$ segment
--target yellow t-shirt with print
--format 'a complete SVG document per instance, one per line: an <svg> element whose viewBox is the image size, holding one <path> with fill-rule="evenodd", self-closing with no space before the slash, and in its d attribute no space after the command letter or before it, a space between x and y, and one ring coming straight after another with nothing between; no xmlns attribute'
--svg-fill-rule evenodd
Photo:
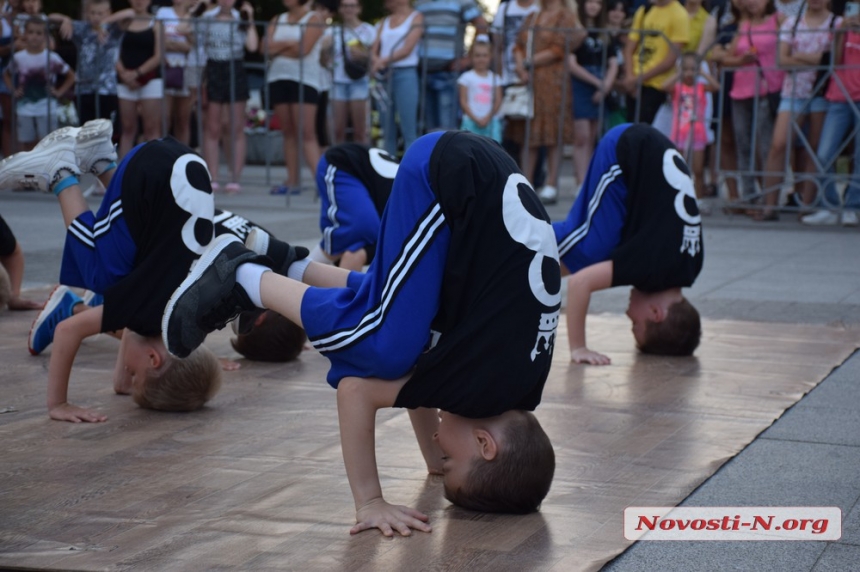
<svg viewBox="0 0 860 572"><path fill-rule="evenodd" d="M672 48L671 44L678 44L685 46L689 40L690 19L687 10L676 0L664 6L652 5L646 14L644 6L639 8L634 16L632 29L659 32L655 34L645 34L640 43L640 33L633 31L629 34L630 41L639 42L633 56L633 69L635 74L639 75L647 72L665 59ZM674 67L665 72L646 81L644 85L660 89L674 72Z"/></svg>

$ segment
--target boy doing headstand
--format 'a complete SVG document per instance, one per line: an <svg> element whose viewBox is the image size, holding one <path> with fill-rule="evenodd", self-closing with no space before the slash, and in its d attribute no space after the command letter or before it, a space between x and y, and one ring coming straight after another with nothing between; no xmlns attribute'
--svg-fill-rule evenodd
<svg viewBox="0 0 860 572"><path fill-rule="evenodd" d="M502 148L488 139L463 132L436 132L420 138L411 146L400 165L382 221L376 256L366 275L303 260L286 244L268 239L264 249L279 275L259 265L241 263L248 251L234 239L219 237L169 301L162 326L168 350L182 357L203 341L208 330L219 327L239 310L268 307L303 325L312 344L332 362L327 381L337 389L338 413L344 462L358 513L352 533L378 527L385 535L410 534L411 529L430 531L426 516L413 509L389 504L383 499L374 453L375 411L387 407L407 407L429 472L443 474L446 496L458 505L478 510L523 513L536 510L549 489L555 465L553 447L531 411L538 405L550 366L560 301L560 274L555 240L547 215L529 183ZM262 244L252 233L247 244Z"/></svg>
<svg viewBox="0 0 860 572"><path fill-rule="evenodd" d="M585 319L592 292L616 286L632 285L627 315L633 323L633 335L642 352L666 355L691 355L700 342L701 326L699 313L682 295L681 288L691 286L702 268L703 252L701 221L689 169L674 145L656 129L644 124L624 124L611 129L601 140L592 158L582 189L565 221L553 223L563 274L570 274L566 312L571 361L599 365L610 364L610 358L586 348Z"/></svg>
<svg viewBox="0 0 860 572"><path fill-rule="evenodd" d="M311 260L339 262L341 268L358 271L371 262L379 232L380 220L392 188L393 181L400 162L383 150L354 143L345 143L329 148L318 162L316 180L321 200L320 228L323 234L319 248L311 252Z"/></svg>
<svg viewBox="0 0 860 572"><path fill-rule="evenodd" d="M63 128L49 135L32 151L11 156L0 164L0 187L29 186L51 191L58 197L67 230L59 282L104 294L104 305L77 314L56 325L48 374L48 407L51 418L73 422L106 420L104 415L67 403L67 388L73 361L82 340L93 334L127 329L122 338L114 379L117 392L132 393L139 404L157 409L184 411L200 408L220 386L220 369L216 358L205 348L182 360L171 357L161 342L160 317L173 290L183 281L191 264L213 239L213 200L208 169L201 158L173 139L156 140L135 147L117 167L110 120L89 121L83 128ZM107 191L97 214L90 212L76 178L82 170L99 176Z"/></svg>

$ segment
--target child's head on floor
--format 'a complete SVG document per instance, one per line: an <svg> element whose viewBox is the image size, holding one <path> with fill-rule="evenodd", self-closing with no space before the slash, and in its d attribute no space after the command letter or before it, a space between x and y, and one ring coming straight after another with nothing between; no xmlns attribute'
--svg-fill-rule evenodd
<svg viewBox="0 0 860 572"><path fill-rule="evenodd" d="M273 362L287 362L297 358L301 352L307 337L304 329L288 319L275 312L267 310L258 316L251 331L231 339L231 344L235 350L248 359L256 361Z"/></svg>
<svg viewBox="0 0 860 572"><path fill-rule="evenodd" d="M552 444L535 416L527 411L513 410L489 419L470 419L442 411L438 431L434 437L444 454L443 468L445 497L453 503L464 508L484 512L524 514L536 511L548 492L554 475L555 459Z"/></svg>
<svg viewBox="0 0 860 572"><path fill-rule="evenodd" d="M127 330L124 335L124 348L123 361L126 372L132 379L132 395L135 401L140 407L164 411L193 411L199 409L217 393L221 385L221 367L215 355L202 345L186 358L182 359L173 357L166 351L161 336L146 337Z"/></svg>
<svg viewBox="0 0 860 572"><path fill-rule="evenodd" d="M627 314L633 323L632 331L639 350L645 353L675 356L691 356L698 346L701 338L701 320L698 310L680 293L680 289L672 289L660 292L646 293L634 288L631 292Z"/></svg>

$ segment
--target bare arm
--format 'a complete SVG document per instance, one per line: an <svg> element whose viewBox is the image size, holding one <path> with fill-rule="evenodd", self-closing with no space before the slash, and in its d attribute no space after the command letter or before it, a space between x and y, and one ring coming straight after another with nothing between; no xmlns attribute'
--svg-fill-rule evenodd
<svg viewBox="0 0 860 572"><path fill-rule="evenodd" d="M439 475L443 474L442 468L443 454L440 448L433 438L434 434L438 431L439 423L439 413L437 409L433 408L408 409L411 422L421 451L424 457L428 470L429 474Z"/></svg>
<svg viewBox="0 0 860 572"><path fill-rule="evenodd" d="M411 508L389 504L383 499L375 455L375 416L378 409L392 406L407 377L397 381L389 381L349 377L340 381L337 391L337 401L342 451L348 479L356 507L356 524L349 532L353 534L372 528L379 528L385 536L393 536L395 530L404 536L410 535L412 529L430 532L431 528L427 523L427 516Z"/></svg>
<svg viewBox="0 0 860 572"><path fill-rule="evenodd" d="M253 53L258 51L260 42L258 33L254 21L254 7L247 1L242 4L241 11L245 13L249 22L245 42L245 49L249 52Z"/></svg>
<svg viewBox="0 0 860 572"><path fill-rule="evenodd" d="M468 104L468 88L463 85L458 85L459 102L462 112L468 117L477 123L478 119L474 116Z"/></svg>
<svg viewBox="0 0 860 572"><path fill-rule="evenodd" d="M78 423L83 421L92 422L106 421L106 416L73 405L67 402L68 385L72 367L76 354L83 339L100 332L102 317L102 306L78 314L59 323L55 330L52 352L48 370L48 384L47 403L49 414L52 419Z"/></svg>
<svg viewBox="0 0 860 572"><path fill-rule="evenodd" d="M396 48L387 60L388 65L401 60L409 56L421 38L424 32L423 23L423 14L417 13L413 20L412 26L405 39L398 48Z"/></svg>
<svg viewBox="0 0 860 572"><path fill-rule="evenodd" d="M643 83L671 69L676 63L679 55L682 51L683 45L674 43L670 47L669 52L664 59L659 62L655 67L642 74L641 79Z"/></svg>
<svg viewBox="0 0 860 572"><path fill-rule="evenodd" d="M579 64L575 54L569 54L567 57L567 65L568 69L573 76L583 82L592 85L599 89L602 87L602 81Z"/></svg>
<svg viewBox="0 0 860 572"><path fill-rule="evenodd" d="M585 321L592 292L612 287L613 261L604 261L585 268L570 276L568 280L568 293L566 314L571 361L578 363L588 363L594 365L606 365L610 363L609 358L601 354L589 350L586 345Z"/></svg>
<svg viewBox="0 0 860 572"><path fill-rule="evenodd" d="M69 70L65 75L63 83L59 86L55 88L52 88L52 95L57 98L62 98L67 92L74 84L76 77L74 72L70 67Z"/></svg>
<svg viewBox="0 0 860 572"><path fill-rule="evenodd" d="M123 395L127 395L131 393L132 387L132 381L131 377L125 369L125 353L127 345L128 336L123 335L120 340L120 344L117 355L117 360L115 366L113 378L113 384L115 393Z"/></svg>
<svg viewBox="0 0 860 572"><path fill-rule="evenodd" d="M716 19L713 15L709 15L705 23L701 39L697 48L696 53L702 58L709 50L716 40L717 27L717 23Z"/></svg>

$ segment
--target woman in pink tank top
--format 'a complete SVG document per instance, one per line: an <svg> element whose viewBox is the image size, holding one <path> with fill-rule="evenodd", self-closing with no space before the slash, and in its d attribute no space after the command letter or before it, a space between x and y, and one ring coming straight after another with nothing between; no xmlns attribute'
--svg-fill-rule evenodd
<svg viewBox="0 0 860 572"><path fill-rule="evenodd" d="M776 67L778 43L778 33L783 17L776 13L774 0L748 0L741 5L741 16L737 33L723 61L724 66L736 67L732 89L729 95L732 103L732 118L736 143L738 169L741 173L741 197L747 199L752 199L755 192L755 179L750 173L763 166L771 145L776 111L784 73Z"/></svg>

